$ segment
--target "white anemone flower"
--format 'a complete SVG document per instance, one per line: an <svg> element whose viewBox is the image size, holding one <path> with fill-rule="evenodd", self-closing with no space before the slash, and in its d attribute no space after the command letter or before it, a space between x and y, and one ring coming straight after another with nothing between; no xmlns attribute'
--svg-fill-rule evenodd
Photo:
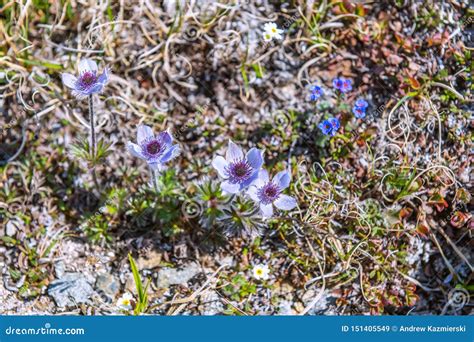
<svg viewBox="0 0 474 342"><path fill-rule="evenodd" d="M258 280L267 280L269 277L269 273L270 271L267 265L261 264L257 264L259 265L255 265L253 269L253 277Z"/></svg>
<svg viewBox="0 0 474 342"><path fill-rule="evenodd" d="M118 300L117 304L118 308L124 310L128 311L132 309L132 303L133 297L130 293L126 293Z"/></svg>
<svg viewBox="0 0 474 342"><path fill-rule="evenodd" d="M284 32L283 30L278 28L276 24L277 23L271 22L270 23L266 23L264 26L264 39L266 40L266 36L265 34L268 34L267 37L269 37L269 40L272 40L274 38L279 40L283 39L282 33Z"/></svg>

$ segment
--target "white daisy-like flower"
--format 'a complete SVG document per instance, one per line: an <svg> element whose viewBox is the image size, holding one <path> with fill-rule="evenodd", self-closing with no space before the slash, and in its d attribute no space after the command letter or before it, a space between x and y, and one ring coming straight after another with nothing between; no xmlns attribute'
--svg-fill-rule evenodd
<svg viewBox="0 0 474 342"><path fill-rule="evenodd" d="M283 39L282 33L284 32L283 30L278 28L276 24L277 23L271 22L269 23L267 23L264 25L264 39L266 39L266 35L265 34L268 34L269 40L271 40L274 38L279 40Z"/></svg>
<svg viewBox="0 0 474 342"><path fill-rule="evenodd" d="M118 300L117 304L118 308L123 310L127 310L127 311L132 309L132 303L133 297L130 293L126 293Z"/></svg>
<svg viewBox="0 0 474 342"><path fill-rule="evenodd" d="M267 280L269 277L269 273L270 271L267 265L261 264L257 264L259 265L255 265L253 269L253 275L255 279L260 280Z"/></svg>
<svg viewBox="0 0 474 342"><path fill-rule="evenodd" d="M264 31L263 34L263 38L265 42L270 42L272 39L272 35L268 32Z"/></svg>

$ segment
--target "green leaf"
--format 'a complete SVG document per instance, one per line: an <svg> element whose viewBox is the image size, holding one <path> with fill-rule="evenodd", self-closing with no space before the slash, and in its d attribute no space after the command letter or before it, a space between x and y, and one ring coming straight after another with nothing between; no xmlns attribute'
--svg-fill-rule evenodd
<svg viewBox="0 0 474 342"><path fill-rule="evenodd" d="M151 279L148 279L146 286L144 288L143 286L139 271L137 266L130 252L128 256L137 291L138 298L138 302L135 309L135 314L137 315L141 313L145 312L148 306L148 301L147 290L149 286Z"/></svg>

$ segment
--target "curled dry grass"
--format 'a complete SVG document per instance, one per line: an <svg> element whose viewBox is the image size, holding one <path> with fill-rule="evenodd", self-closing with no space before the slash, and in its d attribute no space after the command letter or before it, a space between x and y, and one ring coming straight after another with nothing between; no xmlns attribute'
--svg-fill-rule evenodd
<svg viewBox="0 0 474 342"><path fill-rule="evenodd" d="M2 141L2 185L0 200L3 222L22 222L16 237L3 240L5 288L19 290L18 298L39 296L50 280L55 260L64 256L62 242L72 240L84 243L85 259L114 250L118 255L103 267L110 273L119 272L129 249L139 256L167 244L187 247L188 257L215 271L207 280L191 284L189 289L176 289L175 295L186 299L163 300L157 291L151 313L199 313L198 300L205 292L216 292L230 314L277 313L280 309L279 289L289 283L293 313L314 313L321 300L331 300L323 313L433 313L460 313L448 305L450 291L456 287L467 288L472 275L470 188L465 176L472 158L472 133L468 132L472 118L472 66L458 19L466 17L466 5L434 4L434 12L408 1L396 6L372 3L361 7L327 1L275 5L246 2L165 1L163 7L150 2L26 1L8 1L0 11L2 39L0 57L2 100L5 125L16 119ZM195 190L190 184L210 174L210 159L231 138L244 145L265 148L268 164L280 169L290 166L294 177L293 194L298 197L299 207L289 215L269 221L258 243L236 237L223 243L218 233L202 232L202 221L174 219L150 223L140 207L149 204L149 198L129 204L124 193L141 194L141 186L147 182L145 166L127 155L123 144L134 136L137 124L149 123L157 130L172 129L184 150L175 167L176 177L169 181L169 196L159 200L159 215L166 211L181 216L180 206ZM113 142L112 153L97 171L105 191L100 197L93 194L94 184L85 166L72 155L69 146L87 131L86 103L74 100L60 82L60 71L73 70L77 61L87 55L112 68L111 81L97 103L100 137ZM339 74L354 80L357 87L347 102L366 95L374 108L371 120L355 122L342 110L344 130L331 141L320 140L316 126L326 110L306 101L306 86L315 82L330 87L331 79ZM246 286L234 279L258 261L270 264L275 278L268 286L276 292L268 298L260 284L255 295L242 295ZM110 199L116 212L94 223L99 233L99 247L78 227ZM260 34L264 23L274 21L286 30L283 42L262 45ZM450 113L464 128L462 135L447 123ZM235 258L232 267L221 268L216 260L228 256ZM100 313L114 309L100 301L90 305ZM102 229L112 231L112 246L101 239ZM167 252L167 262L178 266L183 260ZM328 106L335 111L336 99L329 97ZM462 225L451 224L462 213ZM308 300L302 298L312 290L315 295Z"/></svg>

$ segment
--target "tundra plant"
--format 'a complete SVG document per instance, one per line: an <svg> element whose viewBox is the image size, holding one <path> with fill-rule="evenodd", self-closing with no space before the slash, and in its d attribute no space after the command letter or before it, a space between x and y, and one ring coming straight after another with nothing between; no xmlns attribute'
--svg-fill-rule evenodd
<svg viewBox="0 0 474 342"><path fill-rule="evenodd" d="M287 171L279 172L270 182L267 170L261 168L263 164L263 152L256 148L251 148L245 156L242 149L229 139L228 148L226 154L226 158L217 155L211 163L223 180L221 184L222 190L231 194L239 194L245 191L245 195L251 198L257 206L257 210L261 213L262 218L266 219L273 216L273 204L278 208L284 210L292 210L296 205L296 200L289 196L282 194L282 191L289 186L291 177Z"/></svg>
<svg viewBox="0 0 474 342"><path fill-rule="evenodd" d="M137 134L137 144L128 141L127 145L129 152L135 156L144 160L149 164L155 190L158 191L158 183L157 181L158 173L164 169L164 164L173 159L181 152L178 144L173 145L172 143L173 139L171 134L167 131L161 132L156 136L150 126L142 125L138 127Z"/></svg>
<svg viewBox="0 0 474 342"><path fill-rule="evenodd" d="M62 83L72 90L72 93L76 98L81 99L88 97L89 105L89 117L91 141L90 144L92 157L96 155L95 117L94 112L93 94L102 92L103 88L107 83L109 78L108 74L109 72L106 67L101 74L98 74L98 67L96 62L90 59L81 59L78 66L79 75L77 77L68 73L62 73Z"/></svg>

